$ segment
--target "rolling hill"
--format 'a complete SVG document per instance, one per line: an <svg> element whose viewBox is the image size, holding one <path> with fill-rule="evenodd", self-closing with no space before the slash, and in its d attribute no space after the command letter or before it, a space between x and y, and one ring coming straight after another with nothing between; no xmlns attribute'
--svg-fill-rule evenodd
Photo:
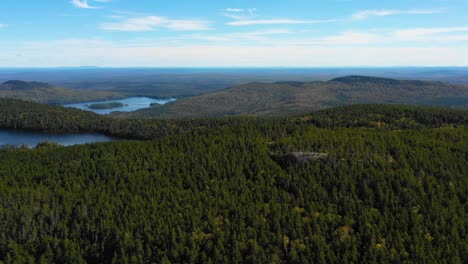
<svg viewBox="0 0 468 264"><path fill-rule="evenodd" d="M125 96L117 93L97 91L79 90L69 89L57 87L47 83L37 82L28 82L17 80L11 80L0 84L0 98L12 98L50 104L60 104L81 102L90 101L96 101L113 99L124 98Z"/></svg>
<svg viewBox="0 0 468 264"><path fill-rule="evenodd" d="M223 90L183 99L161 106L156 106L131 113L116 114L120 117L141 118L207 117L240 115L253 116L298 115L330 107L352 104L404 104L468 108L468 86L442 83L438 82L411 80L400 80L362 76L347 76L333 79L325 82L286 82L264 83L257 82L236 86Z"/></svg>

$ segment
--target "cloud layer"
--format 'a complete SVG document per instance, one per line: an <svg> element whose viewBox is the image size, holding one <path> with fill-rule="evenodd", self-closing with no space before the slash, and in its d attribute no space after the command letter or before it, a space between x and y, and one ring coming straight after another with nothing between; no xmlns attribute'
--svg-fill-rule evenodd
<svg viewBox="0 0 468 264"><path fill-rule="evenodd" d="M413 16L438 14L448 9L375 9L363 10L334 17L333 13L323 14L319 17L305 15L299 16L279 11L275 14L263 15L261 9L232 7L216 10L206 19L178 18L148 13L138 13L125 10L113 10L112 0L68 0L77 8L76 12L90 17L96 13L88 10L102 8L94 20L96 31L89 31L95 36L102 36L98 39L77 39L49 40L41 42L16 41L14 45L0 39L0 60L2 65L17 66L62 66L85 65L111 66L290 66L421 66L468 65L468 25L438 26L437 21L426 27L399 27L379 23L382 17L393 16L402 16L402 21L415 21ZM13 29L21 25L9 24ZM5 30L1 30L2 34L9 33ZM0 28L8 26L0 23ZM155 33L138 34L151 31ZM13 54L22 54L20 58Z"/></svg>
<svg viewBox="0 0 468 264"><path fill-rule="evenodd" d="M399 10L395 10L384 9L380 10L365 10L354 13L352 16L353 19L361 20L364 19L371 17L379 17L397 15L424 15L441 13L443 9L421 9Z"/></svg>
<svg viewBox="0 0 468 264"><path fill-rule="evenodd" d="M89 5L88 1L86 0L72 0L70 1L72 5L78 8L89 9L95 9L100 7L98 7Z"/></svg>
<svg viewBox="0 0 468 264"><path fill-rule="evenodd" d="M134 42L117 43L100 40L69 39L56 41L21 43L14 47L5 47L0 43L1 50L0 61L7 62L9 66L22 66L27 65L31 67L38 66L44 67L89 65L119 67L134 66L152 66L171 67L182 66L186 67L195 66L211 67L220 66L288 66L296 67L357 66L459 66L468 65L468 45L452 47L431 46L421 47L416 46L398 47L369 47L361 46L357 47L346 45L337 47L324 45L320 46L299 46L295 45L269 46L210 45L178 45L160 44L161 42L148 43ZM20 54L24 55L20 59L14 54ZM64 56L67 60L63 60Z"/></svg>
<svg viewBox="0 0 468 264"><path fill-rule="evenodd" d="M335 21L333 20L305 20L283 19L270 19L268 20L240 20L228 22L227 25L236 26L241 26L262 25L291 25L305 24L309 24L326 23Z"/></svg>
<svg viewBox="0 0 468 264"><path fill-rule="evenodd" d="M126 19L117 22L105 23L101 24L101 29L112 31L132 31L137 32L150 31L154 30L158 28L163 28L178 31L193 31L210 30L209 22L205 21L197 20L186 20L170 19L165 17L157 16L144 16L146 17L141 17Z"/></svg>

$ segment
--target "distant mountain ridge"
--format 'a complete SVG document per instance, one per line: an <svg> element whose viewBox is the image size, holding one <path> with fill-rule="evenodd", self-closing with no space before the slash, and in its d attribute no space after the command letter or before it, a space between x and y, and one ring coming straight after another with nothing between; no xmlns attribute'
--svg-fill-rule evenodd
<svg viewBox="0 0 468 264"><path fill-rule="evenodd" d="M335 78L328 82L339 82L344 83L350 85L360 85L364 84L381 85L398 85L417 86L421 86L433 84L452 85L441 82L432 81L414 80L400 80L387 78L363 76L352 75L343 77Z"/></svg>
<svg viewBox="0 0 468 264"><path fill-rule="evenodd" d="M50 84L41 82L29 82L18 80L10 80L0 84L0 98L13 98L42 103L53 104L60 104L80 102L90 101L105 100L124 98L125 96L116 93L108 92L83 90L65 89L67 88L56 87Z"/></svg>
<svg viewBox="0 0 468 264"><path fill-rule="evenodd" d="M395 85L401 83L402 81L394 79L378 77L362 76L355 75L351 75L351 76L340 77L330 80L330 82L340 82L348 84L369 83L377 84L382 84Z"/></svg>
<svg viewBox="0 0 468 264"><path fill-rule="evenodd" d="M53 87L51 84L32 81L34 82L27 82L19 80L10 80L5 82L0 85L0 89L20 90L24 90L38 88L40 87L45 88L49 88Z"/></svg>
<svg viewBox="0 0 468 264"><path fill-rule="evenodd" d="M346 76L326 81L306 82L286 81L271 83L262 83L258 82L235 86L227 89L179 100L162 106L156 106L131 113L121 114L117 116L136 118L140 117L155 118L231 116L233 115L262 116L295 115L307 113L325 108L343 105L356 104L403 104L468 108L468 85L447 84L439 82L412 80L401 80L364 76Z"/></svg>

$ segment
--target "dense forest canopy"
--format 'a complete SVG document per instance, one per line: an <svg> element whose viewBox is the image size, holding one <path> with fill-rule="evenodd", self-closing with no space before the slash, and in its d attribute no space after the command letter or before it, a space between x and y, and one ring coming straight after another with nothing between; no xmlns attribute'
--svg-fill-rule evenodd
<svg viewBox="0 0 468 264"><path fill-rule="evenodd" d="M63 147L45 144L33 149L11 148L0 150L0 262L9 263L466 263L468 250L467 235L468 111L439 108L425 108L406 106L359 105L335 108L297 117L285 118L228 118L172 120L136 120L114 119L79 110L48 106L10 99L0 99L0 127L8 128L60 132L94 131L136 140Z"/></svg>

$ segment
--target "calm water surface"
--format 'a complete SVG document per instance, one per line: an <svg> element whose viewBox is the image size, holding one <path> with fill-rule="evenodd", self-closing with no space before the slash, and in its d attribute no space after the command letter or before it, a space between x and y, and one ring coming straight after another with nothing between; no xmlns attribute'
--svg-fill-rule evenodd
<svg viewBox="0 0 468 264"><path fill-rule="evenodd" d="M150 105L154 103L159 104L165 104L172 101L174 101L177 99L156 99L148 97L131 97L123 99L104 101L97 101L87 102L72 104L67 104L63 106L67 107L78 108L78 109L90 111L100 114L108 114L114 112L114 111L129 112L150 107ZM94 104L109 103L113 103L111 102L116 102L124 104L126 106L116 108L106 109L88 109L89 105Z"/></svg>
<svg viewBox="0 0 468 264"><path fill-rule="evenodd" d="M0 146L9 145L20 145L18 146L27 145L30 147L34 147L38 144L42 142L53 142L61 145L68 146L72 145L81 144L112 141L114 139L105 135L97 134L86 133L72 134L48 134L37 132L29 132L13 130L0 129Z"/></svg>

